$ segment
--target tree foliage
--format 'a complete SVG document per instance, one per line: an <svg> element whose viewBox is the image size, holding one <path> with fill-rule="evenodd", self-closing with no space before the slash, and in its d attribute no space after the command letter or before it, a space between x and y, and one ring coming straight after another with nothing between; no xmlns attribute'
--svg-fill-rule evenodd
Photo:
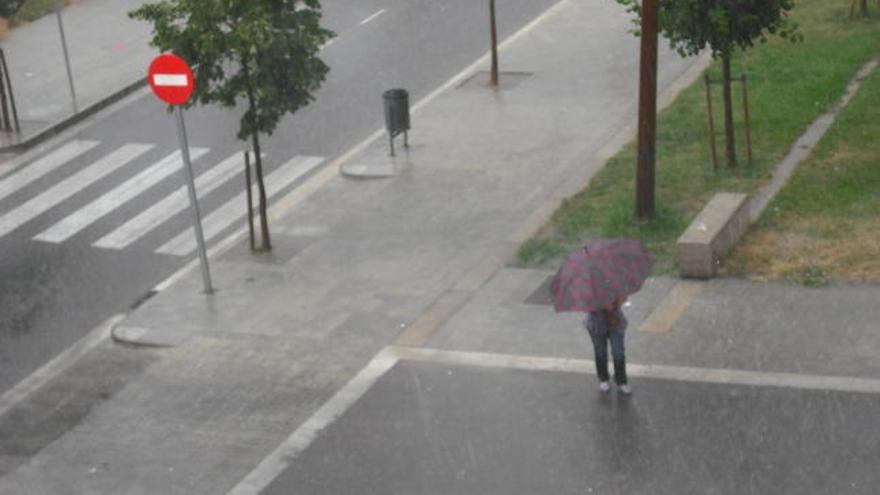
<svg viewBox="0 0 880 495"><path fill-rule="evenodd" d="M329 69L317 56L321 46L334 35L320 26L320 5L318 0L163 0L142 7L130 13L131 17L148 21L154 24L154 35L151 44L163 51L173 52L193 65L195 91L192 101L204 104L217 103L229 107L235 106L240 98L252 96L253 100L242 118L238 137L243 140L254 133L272 134L282 115L296 111L310 102Z"/></svg>
<svg viewBox="0 0 880 495"><path fill-rule="evenodd" d="M294 112L311 102L329 70L318 56L320 49L334 34L320 26L321 9L319 0L162 0L156 3L146 4L129 14L133 18L149 21L154 27L153 46L178 55L192 65L195 87L194 94L188 105L217 103L227 107L234 107L244 98L247 104L241 119L238 139L252 139L258 190L262 240L261 250L268 251L271 247L267 216L267 204L259 139L260 134L272 134L281 118L286 114Z"/></svg>
<svg viewBox="0 0 880 495"><path fill-rule="evenodd" d="M670 42L672 47L683 56L692 56L707 48L711 50L712 56L722 61L725 134L727 166L736 166L735 136L733 126L731 87L731 58L736 49L747 50L757 42L766 42L769 35L775 35L794 41L802 39L796 23L787 16L795 5L795 0L661 0L659 15L659 29ZM636 14L635 24L640 24L641 12L641 0L615 0L627 8L628 12Z"/></svg>
<svg viewBox="0 0 880 495"><path fill-rule="evenodd" d="M757 42L766 42L768 35L775 35L795 41L800 39L796 23L787 16L795 5L795 0L663 0L660 4L659 22L661 31L679 53L684 56L695 55L705 48L711 49L713 57L717 58L724 54L732 54L735 49L747 50ZM640 0L615 0L640 18Z"/></svg>

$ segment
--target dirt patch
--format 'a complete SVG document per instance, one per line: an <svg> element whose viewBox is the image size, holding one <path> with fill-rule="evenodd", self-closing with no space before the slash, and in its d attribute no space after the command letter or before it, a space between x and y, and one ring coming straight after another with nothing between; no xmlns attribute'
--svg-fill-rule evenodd
<svg viewBox="0 0 880 495"><path fill-rule="evenodd" d="M818 217L807 219L785 219L778 223L786 226L782 231L766 227L754 229L745 236L720 271L726 275L746 275L762 279L799 278L805 273L820 273L829 278L862 281L880 281L880 239L875 233L880 232L880 218L841 221Z"/></svg>

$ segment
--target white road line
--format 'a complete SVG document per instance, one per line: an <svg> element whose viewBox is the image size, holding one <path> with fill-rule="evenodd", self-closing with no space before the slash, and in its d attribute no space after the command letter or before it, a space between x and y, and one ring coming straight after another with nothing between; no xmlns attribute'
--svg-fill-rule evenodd
<svg viewBox="0 0 880 495"><path fill-rule="evenodd" d="M73 140L38 160L5 177L0 183L0 200L17 191L63 165L76 157L97 146L100 142L94 141Z"/></svg>
<svg viewBox="0 0 880 495"><path fill-rule="evenodd" d="M332 38L323 44L320 48L320 50L324 50L335 42L337 38Z"/></svg>
<svg viewBox="0 0 880 495"><path fill-rule="evenodd" d="M817 390L828 390L863 393L880 394L880 379L770 372L763 372L743 370L715 369L673 366L632 364L627 363L627 375L680 381ZM407 360L440 363L450 365L565 372L589 374L595 374L595 363L589 360L500 354L478 352L452 351L423 348L394 347L389 351L400 360Z"/></svg>
<svg viewBox="0 0 880 495"><path fill-rule="evenodd" d="M6 214L0 217L0 238L27 222L52 208L102 178L125 165L153 147L152 145L135 143L125 145L84 169L65 179L19 206Z"/></svg>
<svg viewBox="0 0 880 495"><path fill-rule="evenodd" d="M314 440L320 432L336 420L370 389L377 380L393 367L397 360L392 354L382 351L374 359L294 432L273 452L268 456L246 477L231 490L226 495L254 495L259 493L287 468L294 458L306 449Z"/></svg>
<svg viewBox="0 0 880 495"><path fill-rule="evenodd" d="M148 189L182 167L181 151L176 151L168 156L112 190L88 204L33 238L36 240L54 243L62 242L120 206ZM192 148L190 152L193 161L208 152L207 148Z"/></svg>
<svg viewBox="0 0 880 495"><path fill-rule="evenodd" d="M271 198L287 186L319 165L324 159L319 157L305 157L297 156L280 167L265 178L267 196ZM246 217L246 191L243 191L203 219L202 224L205 241L210 240L239 219ZM193 252L197 248L192 227L189 228L156 250L157 253L181 256L185 256ZM256 184L252 189L256 192Z"/></svg>
<svg viewBox="0 0 880 495"><path fill-rule="evenodd" d="M94 243L93 246L109 249L122 249L139 239L166 221L187 208L189 201L187 187L182 186L171 194ZM243 160L241 155L236 153L214 167L200 175L195 182L198 198L203 197L219 187L242 169Z"/></svg>
<svg viewBox="0 0 880 495"><path fill-rule="evenodd" d="M226 495L255 495L261 492L275 479L316 439L319 434L348 410L383 376L400 361L430 362L455 366L482 367L595 374L595 364L588 360L441 350L434 349L390 346L379 352L374 359L294 432ZM630 375L684 381L821 390L831 390L880 394L880 380L874 379L819 376L716 369L708 369L646 365L627 365Z"/></svg>
<svg viewBox="0 0 880 495"><path fill-rule="evenodd" d="M382 9L366 18L360 22L360 25L365 25L386 12L386 9Z"/></svg>

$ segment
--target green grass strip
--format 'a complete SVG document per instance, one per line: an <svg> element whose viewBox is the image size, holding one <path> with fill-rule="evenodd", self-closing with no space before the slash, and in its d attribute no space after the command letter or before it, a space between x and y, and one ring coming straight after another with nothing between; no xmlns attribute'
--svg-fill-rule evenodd
<svg viewBox="0 0 880 495"><path fill-rule="evenodd" d="M641 239L659 257L654 273L667 274L675 271L674 248L676 240L713 194L720 191L754 193L766 180L771 167L785 156L794 142L817 116L831 108L843 95L847 82L865 62L875 56L880 45L880 24L871 20L852 20L848 18L848 3L823 0L803 0L792 13L804 36L804 42L795 44L776 38L734 57L733 74L747 73L753 133L754 160L751 165L746 162L739 89L734 88L739 166L734 169L725 169L722 130L723 114L719 87L714 87L719 170L713 170L708 146L704 90L702 79L681 93L675 102L657 117L656 217L646 223L634 219L635 144L631 143L610 160L593 178L585 190L565 201L539 233L520 247L516 257L516 266L546 268L558 266L567 252L592 239L604 237L631 237ZM714 63L707 72L715 81L720 79L720 63Z"/></svg>
<svg viewBox="0 0 880 495"><path fill-rule="evenodd" d="M725 268L732 273L744 273L786 278L810 285L824 285L832 278L880 280L880 148L877 143L880 132L880 71L876 71L864 80L855 98L839 115L834 125L818 144L810 158L800 164L788 183L779 193L740 245L732 254Z"/></svg>
<svg viewBox="0 0 880 495"><path fill-rule="evenodd" d="M53 12L54 12L56 0L26 0L21 6L13 18L14 23L29 22L33 21Z"/></svg>

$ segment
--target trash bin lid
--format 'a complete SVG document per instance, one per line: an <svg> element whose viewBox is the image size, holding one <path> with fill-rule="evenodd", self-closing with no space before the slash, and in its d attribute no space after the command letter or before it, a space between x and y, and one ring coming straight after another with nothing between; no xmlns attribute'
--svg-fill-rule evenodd
<svg viewBox="0 0 880 495"><path fill-rule="evenodd" d="M383 93L383 98L390 99L402 99L408 97L408 92L404 89L397 88L388 90Z"/></svg>

